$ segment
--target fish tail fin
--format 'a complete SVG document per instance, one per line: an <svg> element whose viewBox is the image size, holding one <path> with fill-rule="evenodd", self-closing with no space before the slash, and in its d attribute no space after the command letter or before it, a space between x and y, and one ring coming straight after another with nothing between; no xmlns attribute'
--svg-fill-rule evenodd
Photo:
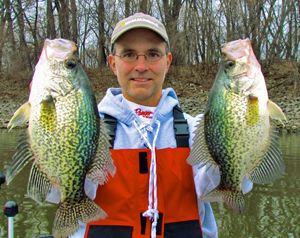
<svg viewBox="0 0 300 238"><path fill-rule="evenodd" d="M220 201L222 200L226 202L228 206L239 213L244 213L245 211L245 202L243 194L241 190L240 191L228 190L222 190L217 187L217 188L212 191L200 200L204 202Z"/></svg>
<svg viewBox="0 0 300 238"><path fill-rule="evenodd" d="M52 231L54 237L66 238L75 233L79 229L79 225L78 220L84 223L89 223L87 222L95 221L101 219L106 219L107 215L97 204L88 197L85 196L77 201L70 201L66 200L60 203L57 210L53 225L53 229Z"/></svg>

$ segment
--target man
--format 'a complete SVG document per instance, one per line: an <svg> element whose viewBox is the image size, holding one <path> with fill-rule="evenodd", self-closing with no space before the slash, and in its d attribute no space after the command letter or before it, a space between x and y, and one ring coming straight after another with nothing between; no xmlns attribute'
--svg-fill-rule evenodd
<svg viewBox="0 0 300 238"><path fill-rule="evenodd" d="M218 237L216 223L210 204L201 202L196 199L202 197L218 185L220 179L218 169L214 174L212 169L206 170L206 166L198 170L198 165L193 168L186 163L192 141L192 133L201 115L194 118L180 110L178 99L173 89L169 88L163 90L162 86L172 60L172 55L169 51L169 41L165 28L161 22L150 16L140 12L118 22L113 32L111 40L112 53L109 57L109 63L120 84L121 88L109 88L105 96L98 106L99 112L117 130L111 129L112 157L117 168L116 175L103 186L86 186L86 191L108 215L106 219L85 224L71 237L85 237L92 238L96 237L113 238L139 238L146 237L183 238Z"/></svg>
<svg viewBox="0 0 300 238"><path fill-rule="evenodd" d="M109 57L109 63L120 84L121 88L110 88L98 106L100 116L116 122L116 129L113 133L113 142L112 157L117 168L116 175L107 184L98 187L95 201L109 216L104 220L88 223L85 232L85 237L139 238L144 237L163 237L167 238L186 237L192 238L209 237L217 237L217 229L213 213L210 204L198 202L196 198L213 189L218 183L219 174L213 174L211 170L194 168L194 175L191 167L185 162L190 150L189 145L192 141L188 134L192 132L197 120L180 111L177 97L174 90L170 88L163 90L162 86L172 60L172 55L169 51L169 40L165 28L161 22L151 16L141 13L137 13L117 23L111 38L112 53ZM175 134L174 127L175 115L182 125L189 128L183 137Z"/></svg>

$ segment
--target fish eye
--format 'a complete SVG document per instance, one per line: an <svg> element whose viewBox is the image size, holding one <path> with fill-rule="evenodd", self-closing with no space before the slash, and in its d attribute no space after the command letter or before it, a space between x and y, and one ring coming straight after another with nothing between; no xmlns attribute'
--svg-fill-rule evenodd
<svg viewBox="0 0 300 238"><path fill-rule="evenodd" d="M228 61L226 61L225 64L225 68L230 69L234 68L235 66L235 62L230 60Z"/></svg>
<svg viewBox="0 0 300 238"><path fill-rule="evenodd" d="M64 62L64 66L68 69L72 69L76 67L76 61L72 59L68 59L70 60L65 60Z"/></svg>

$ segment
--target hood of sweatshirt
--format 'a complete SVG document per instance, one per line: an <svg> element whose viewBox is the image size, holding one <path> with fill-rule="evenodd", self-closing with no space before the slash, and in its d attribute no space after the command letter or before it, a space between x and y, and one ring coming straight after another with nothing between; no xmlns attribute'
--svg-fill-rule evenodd
<svg viewBox="0 0 300 238"><path fill-rule="evenodd" d="M134 124L136 124L146 136L149 143L152 144L156 134L157 138L155 145L158 149L171 147L172 148L176 148L176 143L173 125L173 110L174 106L179 104L177 96L174 90L170 88L163 90L161 98L149 125L143 128L141 119L130 108L127 102L123 98L122 92L121 88L109 88L107 91L105 96L99 104L98 107L99 112L102 117L106 114L116 118L118 121L114 149L131 149L144 148L148 147ZM159 123L161 128L157 132L158 126ZM159 134L162 130L164 132Z"/></svg>

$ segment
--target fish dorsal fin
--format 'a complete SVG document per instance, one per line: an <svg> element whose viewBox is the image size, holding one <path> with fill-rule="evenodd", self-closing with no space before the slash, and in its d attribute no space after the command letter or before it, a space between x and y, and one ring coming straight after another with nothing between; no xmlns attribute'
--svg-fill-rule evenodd
<svg viewBox="0 0 300 238"><path fill-rule="evenodd" d="M30 112L31 107L30 102L27 101L27 102L20 107L14 114L12 118L11 118L7 127L9 130L9 131L13 128L17 126L19 126L25 123L29 120Z"/></svg>
<svg viewBox="0 0 300 238"><path fill-rule="evenodd" d="M251 182L262 184L271 182L281 177L284 172L285 168L285 165L281 157L281 152L279 149L278 139L277 132L273 129L271 129L270 137L269 141L269 145L265 154L263 157L247 175L247 177Z"/></svg>
<svg viewBox="0 0 300 238"><path fill-rule="evenodd" d="M217 164L216 163L212 157L209 150L205 140L205 139L204 116L202 119L198 121L197 129L194 131L195 135L193 139L194 140L193 144L193 148L188 158L187 159L187 163L193 166L194 165L198 165L196 164L202 163L200 167L199 168L204 167L202 166L208 165L207 170L213 165L216 169Z"/></svg>
<svg viewBox="0 0 300 238"><path fill-rule="evenodd" d="M101 185L108 181L108 173L110 173L113 177L116 171L116 168L111 157L111 153L109 149L110 145L109 140L110 139L107 133L107 130L105 126L104 119L100 117L100 130L98 142L97 150L92 162L91 168L88 175L95 184L99 183Z"/></svg>
<svg viewBox="0 0 300 238"><path fill-rule="evenodd" d="M271 118L278 120L284 125L282 121L283 120L285 120L287 123L287 120L282 110L277 104L270 100L268 100L267 105L268 111Z"/></svg>
<svg viewBox="0 0 300 238"><path fill-rule="evenodd" d="M39 167L34 163L33 163L30 174L28 184L27 191L29 196L34 200L39 203L43 203L50 192L51 190L52 185L48 178L46 174L42 173Z"/></svg>
<svg viewBox="0 0 300 238"><path fill-rule="evenodd" d="M16 149L17 150L16 152L12 158L12 163L8 168L6 172L6 176L7 184L9 184L16 174L18 174L21 170L29 161L34 159L33 156L28 140L27 134L22 134L20 137L18 145Z"/></svg>

